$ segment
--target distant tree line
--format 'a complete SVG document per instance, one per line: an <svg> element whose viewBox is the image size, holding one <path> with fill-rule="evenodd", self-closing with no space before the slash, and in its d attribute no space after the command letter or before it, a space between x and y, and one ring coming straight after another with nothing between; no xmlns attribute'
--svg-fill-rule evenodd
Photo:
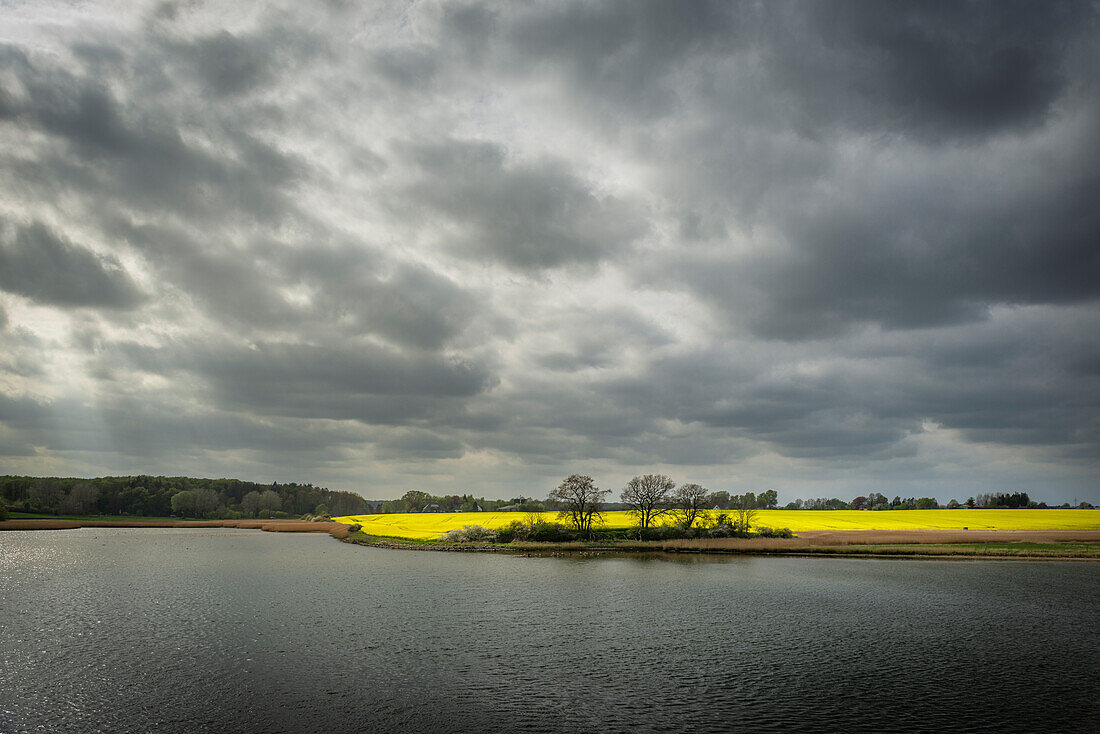
<svg viewBox="0 0 1100 734"><path fill-rule="evenodd" d="M298 517L304 515L338 515L361 514L368 510L368 504L358 493L335 491L309 484L262 484L232 479L143 476L79 478L0 476L0 497L9 510L29 513L75 515L121 515L155 517L171 516L210 519L274 518Z"/></svg>
<svg viewBox="0 0 1100 734"><path fill-rule="evenodd" d="M634 477L626 484L617 501L609 501L610 490L603 490L599 503L601 511L616 510L629 510L637 513L640 527L649 527L655 518L678 511L686 503L695 507L695 512L706 510L724 510L729 511L778 509L778 493L775 489L739 494L723 490L711 492L697 484L678 485L666 475L648 474ZM559 492L560 487L545 500L520 496L507 499L492 500L468 494L435 495L421 490L409 490L398 500L368 501L369 511L378 513L503 511L530 512L560 511L567 504ZM881 493L873 492L866 496L858 496L849 501L833 498L796 499L782 508L789 510L890 510L976 508L1047 508L1045 503L1032 501L1026 493L980 494L961 503L953 499L943 505L931 497L895 497L891 500ZM685 499L685 491L692 496L690 502ZM1091 504L1081 503L1078 507L1089 508ZM1068 503L1061 508L1070 508Z"/></svg>
<svg viewBox="0 0 1100 734"><path fill-rule="evenodd" d="M529 497L519 496L507 499L492 500L470 494L435 495L419 490L409 490L400 499L380 501L366 501L373 512L381 513L511 511L518 512L542 512L559 510L561 502L552 495L544 501ZM758 509L773 509L777 507L778 497L776 490L768 490L757 495L750 491L743 495L731 494L727 491L709 492L704 489L705 509L735 509L743 506ZM628 510L633 506L625 497L619 502L601 501L602 510Z"/></svg>
<svg viewBox="0 0 1100 734"><path fill-rule="evenodd" d="M434 495L424 491L414 489L406 492L400 499L377 502L368 501L373 513L440 512L514 511L519 512L544 511L548 509L545 503L534 499L521 496L505 499L492 500L466 493L461 495L455 494Z"/></svg>
<svg viewBox="0 0 1100 734"><path fill-rule="evenodd" d="M968 497L962 504L954 498L942 505L933 497L907 498L896 496L891 500L881 493L873 492L866 496L858 496L848 502L836 498L796 499L783 507L789 510L840 510L844 509L865 510L957 509L962 508L985 509L1050 508L1045 502L1038 502L1031 500L1026 492L1007 493L979 494L975 497ZM1083 502L1075 506L1081 509L1090 509L1094 507L1089 503ZM1057 507L1064 509L1072 507L1068 502Z"/></svg>
<svg viewBox="0 0 1100 734"><path fill-rule="evenodd" d="M334 516L372 513L509 511L528 512L562 511L570 506L570 500L555 489L546 500L520 496L504 499L488 499L468 493L436 495L420 490L409 490L398 500L370 501L353 492L331 490L309 484L262 484L234 479L212 479L139 475L90 479L49 477L0 476L0 511L74 515L117 515L224 519L296 517L309 514ZM629 510L635 513L642 528L650 528L661 515L674 515L678 524L691 527L710 510L741 512L779 507L776 489L738 494L723 490L712 492L694 483L678 485L665 475L651 474L634 477L621 491L618 503L606 500L611 490L598 490L598 511ZM865 510L934 509L942 507L934 497L895 497L891 500L877 491L846 502L837 498L796 499L783 507L790 510ZM1026 492L979 494L960 503L952 498L943 508L1047 508L1047 503L1032 501ZM590 522L581 516L578 521L586 528ZM1091 504L1082 501L1077 507L1092 508Z"/></svg>

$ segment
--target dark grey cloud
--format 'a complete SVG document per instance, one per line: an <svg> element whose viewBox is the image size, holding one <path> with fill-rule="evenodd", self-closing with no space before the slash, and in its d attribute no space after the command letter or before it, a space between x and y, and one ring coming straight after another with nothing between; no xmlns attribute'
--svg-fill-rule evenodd
<svg viewBox="0 0 1100 734"><path fill-rule="evenodd" d="M626 360L637 359L637 352L648 353L673 343L673 338L657 325L651 323L641 314L626 308L590 309L572 312L563 310L555 315L555 325L565 334L564 343L535 354L535 358L540 366L556 372L574 372L582 370L614 367Z"/></svg>
<svg viewBox="0 0 1100 734"><path fill-rule="evenodd" d="M643 280L677 281L723 311L723 316L766 338L798 339L828 337L865 323L907 329L983 319L994 304L1076 303L1097 298L1095 242L1100 232L1092 201L1098 196L1096 172L1087 164L1100 146L1094 123L1096 109L1087 90L1090 62L1096 58L1096 12L1083 2L1053 6L972 4L908 6L898 13L856 3L821 6L771 5L766 13L741 8L739 17L761 31L715 63L728 77L683 66L681 83L696 84L684 107L698 116L681 136L668 134L670 185L687 246L642 265ZM722 241L752 240L752 251Z"/></svg>
<svg viewBox="0 0 1100 734"><path fill-rule="evenodd" d="M379 441L376 445L376 453L383 458L442 459L461 457L465 451L463 444L456 439L442 436L437 433L420 429L405 429L390 434Z"/></svg>
<svg viewBox="0 0 1100 734"><path fill-rule="evenodd" d="M180 290L190 300L219 321L257 327L267 327L299 320L296 310L281 297L276 289L280 282L277 276L265 262L262 253L235 246L233 242L170 225L137 224L122 218L112 217L104 223L104 230L115 242L124 243L142 254L150 265L156 269L166 287Z"/></svg>
<svg viewBox="0 0 1100 734"><path fill-rule="evenodd" d="M120 98L107 81L144 73L156 75L156 67L141 69L136 58L120 51L109 72L102 70L104 53L86 69L73 71L55 63L33 59L21 50L7 46L1 51L26 93L16 101L8 93L3 118L21 134L45 133L48 137L33 165L21 156L13 161L25 185L73 191L102 199L114 208L123 203L174 215L216 217L246 216L278 219L294 211L288 194L306 173L305 164L257 138L243 125L221 127L219 116L195 117L195 111L170 94L172 90L153 90L139 99ZM194 124L208 124L202 136L214 136L222 150L217 153L187 140L196 132Z"/></svg>
<svg viewBox="0 0 1100 734"><path fill-rule="evenodd" d="M112 363L125 363L133 369L156 375L190 374L201 380L218 404L255 414L348 420L395 425L434 418L462 408L460 403L492 388L497 379L486 366L458 358L429 354L408 354L362 342L329 344L254 342L250 344L186 342L155 348L122 342L100 356Z"/></svg>
<svg viewBox="0 0 1100 734"><path fill-rule="evenodd" d="M161 40L165 53L176 56L180 65L192 71L202 92L219 96L246 94L276 85L281 78L307 65L319 55L324 55L324 41L305 27L289 27L276 23L249 33L232 33L225 30L181 41L169 38Z"/></svg>
<svg viewBox="0 0 1100 734"><path fill-rule="evenodd" d="M274 46L269 39L240 39L224 31L215 35L201 39L194 45L194 56L197 69L207 88L217 94L230 94L245 91L270 79L272 61L270 53Z"/></svg>
<svg viewBox="0 0 1100 734"><path fill-rule="evenodd" d="M819 375L771 374L766 365L731 371L723 363L732 356L721 350L709 353L690 353L653 361L646 372L629 378L611 381L604 388L611 399L647 415L682 424L693 424L735 437L767 443L780 454L793 457L863 457L869 460L883 453L892 456L907 433L919 431L922 418L919 414L896 414L893 410L902 395L880 402L892 387L888 372L857 375L831 371Z"/></svg>
<svg viewBox="0 0 1100 734"><path fill-rule="evenodd" d="M0 242L0 289L25 296L39 302L66 307L97 307L111 309L132 309L144 300L144 296L117 259L110 256L101 256L58 235L39 221L23 225L7 221Z"/></svg>
<svg viewBox="0 0 1100 734"><path fill-rule="evenodd" d="M43 402L26 397L0 396L0 422L46 450L86 453L117 453L125 456L152 461L181 454L194 457L206 451L257 451L274 460L281 453L320 455L315 459L333 458L342 446L362 442L363 433L304 421L276 424L251 416L220 411L198 411L148 395L140 397L116 395L109 401L85 401L69 399ZM13 443L14 448L22 451L21 444Z"/></svg>
<svg viewBox="0 0 1100 734"><path fill-rule="evenodd" d="M510 22L502 22L500 32L509 64L526 72L548 63L561 71L572 85L587 92L585 102L602 107L609 102L646 118L674 113L687 90L677 89L679 67L694 57L731 48L745 39L746 20L751 20L751 6L716 2L663 3L658 1L634 2L627 1L606 3L572 2L560 4L537 4L526 13L510 14ZM464 27L462 23L450 22L448 30L475 39L483 26Z"/></svg>
<svg viewBox="0 0 1100 734"><path fill-rule="evenodd" d="M445 35L462 39L478 57L495 44L512 69L526 74L539 67L554 69L596 106L612 104L644 117L676 114L681 105L699 100L725 109L727 120L733 107L751 101L805 134L818 135L824 126L836 124L933 137L982 135L1008 128L1042 124L1068 83L1065 49L1095 33L1095 11L1088 2L1028 3L911 3L897 8L866 0L807 5L799 2L622 2L576 2L536 4L522 12L489 12L473 9L444 13ZM748 70L749 90L730 86L721 77L724 62L732 59Z"/></svg>
<svg viewBox="0 0 1100 734"><path fill-rule="evenodd" d="M421 44L408 46L382 49L376 53L371 61L371 67L387 82L394 87L407 91L422 91L433 83L442 65L440 58L432 47Z"/></svg>
<svg viewBox="0 0 1100 734"><path fill-rule="evenodd" d="M315 294L313 309L320 319L342 319L358 333L374 333L396 344L432 350L440 349L463 331L482 310L470 293L448 277L422 265L403 264L391 267L374 249L359 244L333 247L297 248L288 254L288 276L312 286Z"/></svg>
<svg viewBox="0 0 1100 734"><path fill-rule="evenodd" d="M1038 326L1007 323L957 327L888 341L890 348L882 349L882 339L855 337L832 357L811 346L784 346L758 352L756 366L732 370L724 366L734 360L728 352L680 355L652 362L642 375L608 382L601 391L642 414L732 431L733 435L767 443L784 456L875 459L905 451L904 439L924 433L926 422L961 431L975 442L1054 447L1068 456L1100 441L1100 394L1095 372L1088 380L1075 376L1080 354L1092 354L1091 348L1079 344L1081 332L1049 324L1043 338L1029 337ZM795 365L811 363L801 371Z"/></svg>
<svg viewBox="0 0 1100 734"><path fill-rule="evenodd" d="M914 181L884 176L878 190L843 191L803 209L793 203L782 207L785 216L774 224L789 246L762 249L747 257L711 252L686 255L666 271L724 310L741 315L756 334L771 338L809 338L833 336L861 323L876 323L886 328L909 329L984 319L990 307L999 304L1068 304L1093 301L1100 296L1100 262L1095 245L1100 237L1100 221L1092 203L1100 193L1100 180L1091 171L1074 171L1072 162L1065 171L1035 170L1022 161L1018 162L1034 176L1013 192L981 176L962 174L959 179ZM1080 151L1098 151L1097 140L1081 141ZM730 279L742 279L742 288L729 289Z"/></svg>
<svg viewBox="0 0 1100 734"><path fill-rule="evenodd" d="M921 137L969 137L1043 124L1068 83L1065 66L1066 46L1094 31L1095 11L1086 2L1054 2L1040 7L1028 2L907 4L898 8L863 0L822 5L788 4L766 23L773 36L763 58L790 103L801 109L800 124L808 128L819 127L823 118L862 128L873 128Z"/></svg>
<svg viewBox="0 0 1100 734"><path fill-rule="evenodd" d="M638 210L612 196L601 196L574 174L565 162L546 158L531 162L509 161L505 149L490 143L449 140L437 144L413 146L409 154L421 177L402 194L402 204L415 203L445 217L458 227L459 234L452 247L463 254L523 270L536 270L572 264L591 264L623 252L645 229Z"/></svg>
<svg viewBox="0 0 1100 734"><path fill-rule="evenodd" d="M5 374L15 378L35 378L45 375L42 356L48 350L49 345L26 329L18 326L13 326L5 311L0 307L0 374Z"/></svg>
<svg viewBox="0 0 1100 734"><path fill-rule="evenodd" d="M328 243L259 239L243 247L174 225L139 225L114 217L104 223L104 230L141 252L167 283L178 286L185 296L216 319L241 328L307 328L327 332L337 329L355 337L371 333L396 344L432 350L442 348L477 319L483 310L469 291L442 274L422 265L395 264L375 247L357 242ZM303 302L291 302L285 295L286 288L305 287L309 297Z"/></svg>

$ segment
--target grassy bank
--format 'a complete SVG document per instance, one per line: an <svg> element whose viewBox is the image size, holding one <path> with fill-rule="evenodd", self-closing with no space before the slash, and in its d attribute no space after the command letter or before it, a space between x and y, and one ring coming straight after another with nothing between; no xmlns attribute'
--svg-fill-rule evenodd
<svg viewBox="0 0 1100 734"><path fill-rule="evenodd" d="M806 532L794 538L731 538L664 541L610 540L605 539L592 542L572 542L452 543L381 536L355 532L344 538L345 542L389 549L461 552L500 552L525 555L614 554L691 554L902 557L931 557L1100 559L1100 530L1055 531L991 531L955 536L936 531L896 531L888 533L846 532Z"/></svg>

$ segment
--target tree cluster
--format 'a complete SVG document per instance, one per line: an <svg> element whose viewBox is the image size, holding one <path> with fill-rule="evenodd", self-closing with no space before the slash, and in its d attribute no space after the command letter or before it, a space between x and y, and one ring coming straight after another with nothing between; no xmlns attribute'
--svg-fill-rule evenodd
<svg viewBox="0 0 1100 734"><path fill-rule="evenodd" d="M13 511L47 514L84 515L114 515L232 519L258 517L295 517L307 514L360 514L369 509L366 501L357 493L331 490L307 484L260 484L232 479L144 476L77 478L0 476L0 498Z"/></svg>
<svg viewBox="0 0 1100 734"><path fill-rule="evenodd" d="M903 498L896 496L893 500L889 500L883 495L879 493L872 493L867 496L857 496L850 502L835 498L825 498L797 499L786 505L783 509L794 510L893 510L936 509L940 507L936 499L930 497L912 498ZM957 500L953 506L959 507Z"/></svg>
<svg viewBox="0 0 1100 734"><path fill-rule="evenodd" d="M661 474L646 474L632 477L620 492L620 505L636 518L638 537L650 535L647 531L657 526L678 528L689 533L696 524L708 520L720 530L726 524L733 533L748 533L758 509L774 508L777 503L777 492L769 490L758 495L751 492L741 495L731 495L725 491L712 493L697 483L677 484L671 477ZM610 491L598 489L589 476L571 475L549 495L547 504L559 511L559 520L564 520L582 537L590 537L604 510L609 508L605 500ZM734 514L720 513L716 522L706 512L711 509L732 510ZM656 522L661 518L668 518L673 522ZM518 525L515 532L522 532Z"/></svg>
<svg viewBox="0 0 1100 734"><path fill-rule="evenodd" d="M541 502L520 496L505 500L491 500L469 494L434 495L423 491L414 489L406 492L400 499L383 501L371 510L380 513L433 512L521 511L543 511L547 507Z"/></svg>
<svg viewBox="0 0 1100 734"><path fill-rule="evenodd" d="M842 509L865 510L892 510L976 508L1000 509L1023 508L1048 508L1047 503L1031 501L1027 493L1012 493L980 494L975 497L969 497L963 504L953 498L942 506L934 497L915 497L903 498L897 495L891 500L881 493L873 492L866 496L858 496L848 502L835 498L797 499L786 505L783 509L794 510L831 510ZM1062 508L1069 508L1070 504L1063 504ZM1085 507L1088 503L1082 503L1080 507Z"/></svg>
<svg viewBox="0 0 1100 734"><path fill-rule="evenodd" d="M1012 493L980 494L975 498L972 506L993 509L1007 509L1024 508L1038 504L1030 501L1028 494L1022 492L1020 493Z"/></svg>
<svg viewBox="0 0 1100 734"><path fill-rule="evenodd" d="M710 495L713 508L721 509L776 509L778 505L778 495L776 490L767 490L757 494L750 492L739 495L730 493L726 491L717 491Z"/></svg>

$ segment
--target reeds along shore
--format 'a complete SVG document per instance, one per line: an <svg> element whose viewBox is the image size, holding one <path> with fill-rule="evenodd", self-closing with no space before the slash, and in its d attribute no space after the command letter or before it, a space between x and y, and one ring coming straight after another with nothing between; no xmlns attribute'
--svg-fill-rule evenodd
<svg viewBox="0 0 1100 734"><path fill-rule="evenodd" d="M80 520L16 519L0 521L0 531L9 530L52 530L103 527L126 528L222 528L255 529L272 532L294 532L327 533L337 538L346 538L350 530L347 525L334 522L321 522L278 520L221 520L199 521Z"/></svg>

